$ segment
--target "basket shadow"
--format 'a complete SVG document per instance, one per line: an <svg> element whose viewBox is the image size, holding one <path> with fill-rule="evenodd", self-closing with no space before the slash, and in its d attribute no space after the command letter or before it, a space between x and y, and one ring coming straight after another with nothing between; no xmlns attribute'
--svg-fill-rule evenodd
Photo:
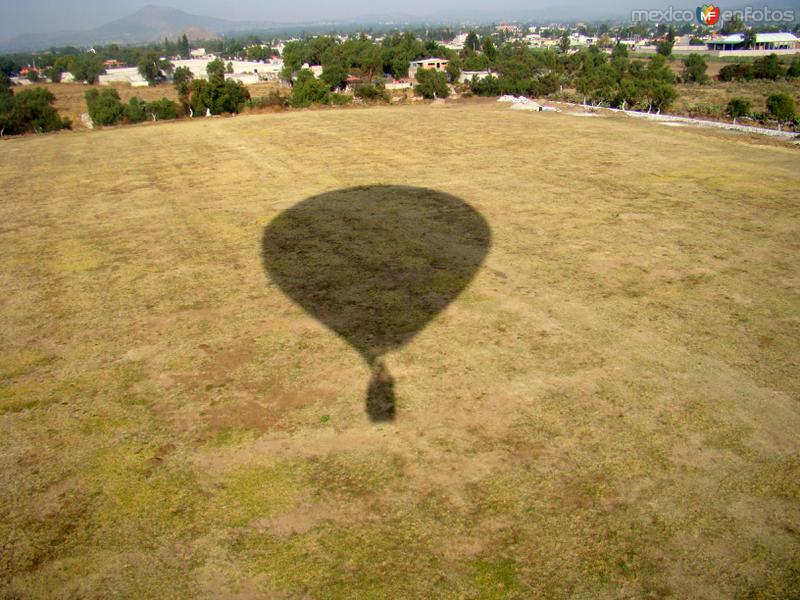
<svg viewBox="0 0 800 600"><path fill-rule="evenodd" d="M457 197L431 189L405 186L374 185L342 189L311 197L284 211L265 227L262 239L262 261L267 276L308 313L335 332L359 352L372 371L366 402L366 410L372 421L387 421L395 418L394 380L383 365L383 355L405 345L464 290L476 274L490 249L491 231L485 219L471 206Z"/></svg>

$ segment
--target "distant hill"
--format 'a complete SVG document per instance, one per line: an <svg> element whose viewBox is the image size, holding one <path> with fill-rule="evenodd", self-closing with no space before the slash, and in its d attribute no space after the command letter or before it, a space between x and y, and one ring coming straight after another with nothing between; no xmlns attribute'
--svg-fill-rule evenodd
<svg viewBox="0 0 800 600"><path fill-rule="evenodd" d="M206 39L215 38L220 34L274 27L276 23L231 21L212 17L190 14L174 8L148 5L131 15L111 22L91 30L29 34L24 34L0 43L0 51L7 52L40 50L55 46L87 46L112 43L133 44L160 41L166 37L174 39L186 32L191 39Z"/></svg>

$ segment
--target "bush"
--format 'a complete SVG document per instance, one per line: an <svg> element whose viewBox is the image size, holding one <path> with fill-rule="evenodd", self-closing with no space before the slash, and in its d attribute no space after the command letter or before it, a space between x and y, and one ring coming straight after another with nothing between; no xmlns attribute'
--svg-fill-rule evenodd
<svg viewBox="0 0 800 600"><path fill-rule="evenodd" d="M69 119L61 118L52 104L56 98L51 92L43 88L26 89L16 94L0 86L0 133L12 135L35 132L48 132L72 127Z"/></svg>
<svg viewBox="0 0 800 600"><path fill-rule="evenodd" d="M776 80L777 79L785 74L784 68L783 68L777 55L773 53L768 56L758 59L753 62L753 74L755 78L762 79Z"/></svg>
<svg viewBox="0 0 800 600"><path fill-rule="evenodd" d="M729 101L726 107L726 112L735 122L737 118L750 115L752 108L751 103L745 99L736 97Z"/></svg>
<svg viewBox="0 0 800 600"><path fill-rule="evenodd" d="M307 69L302 69L299 73L297 79L294 83L291 96L291 106L298 108L307 107L313 104L328 104L330 99L328 85L322 81L317 79L311 71Z"/></svg>
<svg viewBox="0 0 800 600"><path fill-rule="evenodd" d="M358 84L354 90L354 96L366 101L373 101L378 100L385 101L389 100L388 94L383 86L379 84Z"/></svg>
<svg viewBox="0 0 800 600"><path fill-rule="evenodd" d="M684 60L683 81L701 84L707 83L709 78L706 72L707 70L707 63L701 55L695 54L691 54Z"/></svg>
<svg viewBox="0 0 800 600"><path fill-rule="evenodd" d="M191 94L190 105L195 115L203 115L208 109L212 114L233 113L239 113L250 99L249 91L241 82L230 80L225 80L219 77L213 76L208 80L195 80L191 82L190 88Z"/></svg>
<svg viewBox="0 0 800 600"><path fill-rule="evenodd" d="M349 94L335 93L330 93L330 100L331 104L336 105L344 105L348 104L352 102L352 98Z"/></svg>
<svg viewBox="0 0 800 600"><path fill-rule="evenodd" d="M248 103L248 107L255 109L268 108L276 107L277 108L284 108L289 106L289 99L281 94L277 91L270 91L267 95L251 99Z"/></svg>
<svg viewBox="0 0 800 600"><path fill-rule="evenodd" d="M787 72L787 77L800 77L800 59L796 58L791 64Z"/></svg>
<svg viewBox="0 0 800 600"><path fill-rule="evenodd" d="M794 121L797 117L795 104L793 98L787 94L784 93L772 94L767 100L766 105L769 114L779 123L779 127L785 123Z"/></svg>
<svg viewBox="0 0 800 600"><path fill-rule="evenodd" d="M753 79L754 75L753 66L745 63L734 63L736 64L727 65L722 68L718 75L718 79L725 82L736 81L748 81Z"/></svg>
<svg viewBox="0 0 800 600"><path fill-rule="evenodd" d="M106 126L116 124L123 115L124 109L117 91L112 88L107 88L99 92L95 89L90 90L85 94L85 98L88 108L89 115L95 125Z"/></svg>
<svg viewBox="0 0 800 600"><path fill-rule="evenodd" d="M176 103L167 98L161 98L161 99L147 103L146 109L149 116L155 120L167 120L176 119L178 116L178 108Z"/></svg>
<svg viewBox="0 0 800 600"><path fill-rule="evenodd" d="M491 75L479 80L474 75L470 84L470 88L473 93L479 96L500 96L500 83L498 78L492 75Z"/></svg>
<svg viewBox="0 0 800 600"><path fill-rule="evenodd" d="M123 112L123 116L128 123L138 123L147 119L147 105L145 101L137 97L132 97L124 107Z"/></svg>
<svg viewBox="0 0 800 600"><path fill-rule="evenodd" d="M437 98L446 98L449 94L449 90L447 76L445 73L431 69L419 69L416 73L417 84L414 88L416 94L428 99Z"/></svg>

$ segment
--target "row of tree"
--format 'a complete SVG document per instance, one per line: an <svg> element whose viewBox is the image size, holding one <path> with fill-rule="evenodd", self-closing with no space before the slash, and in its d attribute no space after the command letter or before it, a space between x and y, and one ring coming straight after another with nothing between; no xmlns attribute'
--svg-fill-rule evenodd
<svg viewBox="0 0 800 600"><path fill-rule="evenodd" d="M11 88L10 81L4 73L0 73L0 136L9 135L17 135L27 133L41 133L63 129L72 127L69 119L61 118L53 105L55 98L53 94L46 89L39 87L24 89L16 93Z"/></svg>
<svg viewBox="0 0 800 600"><path fill-rule="evenodd" d="M777 122L780 130L786 123L797 123L798 117L795 103L793 98L787 94L783 93L777 93L769 96L766 101L766 114L758 114L754 113L751 102L745 99L739 97L735 97L730 100L726 107L726 112L733 120L735 125L737 118L747 117L761 120L769 116Z"/></svg>
<svg viewBox="0 0 800 600"><path fill-rule="evenodd" d="M776 54L771 55L757 59L751 63L737 63L726 65L721 69L718 77L722 81L746 81L757 79L776 80L785 77L793 78L800 77L800 59L795 59L787 68L781 62Z"/></svg>

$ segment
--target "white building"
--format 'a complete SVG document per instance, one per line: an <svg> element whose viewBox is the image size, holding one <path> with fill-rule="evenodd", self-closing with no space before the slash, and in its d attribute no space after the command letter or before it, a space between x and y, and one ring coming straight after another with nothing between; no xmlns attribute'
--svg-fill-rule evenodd
<svg viewBox="0 0 800 600"><path fill-rule="evenodd" d="M458 83L470 83L474 78L479 81L493 74L491 70L480 70L478 71L462 71L459 76Z"/></svg>
<svg viewBox="0 0 800 600"><path fill-rule="evenodd" d="M708 50L717 51L736 51L751 50L758 51L795 50L800 50L800 40L794 34L785 32L779 32L775 33L755 33L755 42L752 48L745 48L745 37L743 33L738 33L713 39L707 42L707 46Z"/></svg>

